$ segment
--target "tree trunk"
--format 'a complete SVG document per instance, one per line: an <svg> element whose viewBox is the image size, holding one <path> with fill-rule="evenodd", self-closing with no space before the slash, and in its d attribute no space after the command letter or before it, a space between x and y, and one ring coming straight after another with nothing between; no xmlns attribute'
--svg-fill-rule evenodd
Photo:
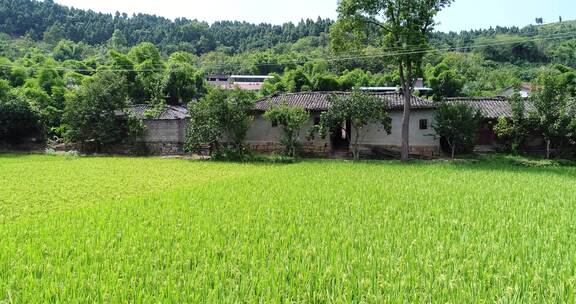
<svg viewBox="0 0 576 304"><path fill-rule="evenodd" d="M410 124L411 106L411 98L409 90L406 90L406 93L404 93L404 106L402 126L402 143L401 160L404 162L408 161L410 157L410 153L409 132L410 132L409 128Z"/></svg>
<svg viewBox="0 0 576 304"><path fill-rule="evenodd" d="M404 99L404 107L402 125L402 134L401 161L405 162L409 161L410 157L410 145L409 141L410 127L411 101L412 72L410 63L407 67L407 75L404 74L404 67L402 63L400 63L399 68L400 76L402 87L402 91Z"/></svg>
<svg viewBox="0 0 576 304"><path fill-rule="evenodd" d="M353 156L356 161L360 159L359 152L359 144L360 132L358 128L354 127L352 128L354 129L356 134L355 138L353 138L352 149L353 147Z"/></svg>
<svg viewBox="0 0 576 304"><path fill-rule="evenodd" d="M455 145L452 145L451 148L451 157L453 161L455 158Z"/></svg>
<svg viewBox="0 0 576 304"><path fill-rule="evenodd" d="M550 159L551 142L548 138L546 141L546 158L549 159Z"/></svg>

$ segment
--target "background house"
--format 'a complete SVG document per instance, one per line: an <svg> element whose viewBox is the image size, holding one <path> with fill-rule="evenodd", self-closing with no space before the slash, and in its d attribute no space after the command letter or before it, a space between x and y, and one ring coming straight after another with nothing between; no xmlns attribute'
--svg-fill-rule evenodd
<svg viewBox="0 0 576 304"><path fill-rule="evenodd" d="M206 81L208 84L219 88L232 90L238 88L242 90L253 91L257 91L261 90L264 83L267 79L273 78L272 76L254 75L214 75L206 77Z"/></svg>
<svg viewBox="0 0 576 304"><path fill-rule="evenodd" d="M526 98L530 97L531 93L532 93L533 89L532 85L528 83L524 83L519 86L520 87L511 86L502 91L501 95L505 97L509 97L513 95L513 94L517 92L522 96L520 97Z"/></svg>
<svg viewBox="0 0 576 304"><path fill-rule="evenodd" d="M282 130L271 122L264 119L262 115L272 107L284 103L289 106L300 107L310 111L310 118L303 130L303 134L313 126L320 123L320 113L326 111L330 106L329 96L333 94L346 99L351 93L345 92L303 92L301 93L286 93L276 94L259 100L255 106L255 120L247 135L246 142L255 151L269 152L281 150L280 140L282 135ZM389 136L379 125L370 126L364 139L361 143L362 154L369 156L387 156L396 155L401 149L401 137L402 115L404 102L402 95L395 93L371 93L389 105L389 112L392 119L392 132ZM440 155L440 149L439 140L435 138L431 127L434 121L434 111L437 106L434 102L417 97L412 97L412 108L410 136L411 153L418 156L435 157ZM348 123L339 130L335 130L325 139L317 138L313 140L305 140L306 134L301 135L304 154L325 155L349 151L350 140L345 138L347 133L353 134Z"/></svg>
<svg viewBox="0 0 576 304"><path fill-rule="evenodd" d="M379 93L400 93L401 89L400 86L390 86L380 87L360 87L359 90L364 92ZM415 95L424 96L431 96L433 92L433 89L424 86L424 81L422 78L418 78L414 85L413 92L418 93Z"/></svg>

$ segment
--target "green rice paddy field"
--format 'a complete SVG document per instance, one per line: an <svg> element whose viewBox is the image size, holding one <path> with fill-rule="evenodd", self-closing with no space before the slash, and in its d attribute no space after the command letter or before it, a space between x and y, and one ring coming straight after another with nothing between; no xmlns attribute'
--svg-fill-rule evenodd
<svg viewBox="0 0 576 304"><path fill-rule="evenodd" d="M525 167L502 158L472 162L416 162L408 165L392 162L307 161L288 165L222 163L153 158L71 158L55 156L2 155L0 159L0 303L76 302L131 303L255 303L297 302L302 303L472 303L513 303L574 302L576 293L576 167Z"/></svg>

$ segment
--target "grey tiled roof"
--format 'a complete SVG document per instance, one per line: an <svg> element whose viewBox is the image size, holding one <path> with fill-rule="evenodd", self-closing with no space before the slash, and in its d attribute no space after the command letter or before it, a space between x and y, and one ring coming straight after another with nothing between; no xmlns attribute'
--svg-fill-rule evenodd
<svg viewBox="0 0 576 304"><path fill-rule="evenodd" d="M466 103L479 110L484 118L491 119L497 119L501 117L511 118L512 112L511 107L506 97L459 97L457 98L448 98L447 101L453 103ZM533 104L527 100L525 102L527 112L534 110Z"/></svg>
<svg viewBox="0 0 576 304"><path fill-rule="evenodd" d="M284 103L290 106L304 108L311 111L323 111L328 109L330 105L329 96L333 94L342 97L350 96L351 92L302 92L300 93L281 93L272 95L264 98L256 102L255 107L255 111L267 111L272 107ZM389 103L390 110L401 110L404 104L403 95L396 93L366 93L377 97ZM433 109L437 107L437 104L432 101L413 96L411 104L413 109Z"/></svg>
<svg viewBox="0 0 576 304"><path fill-rule="evenodd" d="M182 106L175 106L167 105L162 113L157 117L153 119L158 120L176 120L185 119L190 117L188 109ZM147 110L151 110L153 107L149 105L139 104L141 105L133 105L129 107L129 111L131 111L137 118L142 119L146 119L145 114Z"/></svg>

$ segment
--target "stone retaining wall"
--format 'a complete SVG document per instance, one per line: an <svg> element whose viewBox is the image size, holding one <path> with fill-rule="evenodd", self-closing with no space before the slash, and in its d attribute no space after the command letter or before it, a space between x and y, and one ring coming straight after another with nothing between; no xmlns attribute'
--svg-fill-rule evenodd
<svg viewBox="0 0 576 304"><path fill-rule="evenodd" d="M360 148L360 153L362 157L369 158L399 158L401 153L401 146L390 146L368 145L362 145ZM430 159L438 158L441 157L441 152L439 146L410 146L410 154L415 157Z"/></svg>
<svg viewBox="0 0 576 304"><path fill-rule="evenodd" d="M364 145L360 146L360 153L363 158L374 158L378 159L387 158L400 158L401 147L397 146ZM333 151L329 145L316 145L308 144L301 147L300 152L301 155L311 157L330 157ZM440 147L434 146L412 146L409 153L413 156L421 158L432 159L440 157L441 155ZM272 142L268 142L266 143L252 143L248 144L248 148L252 151L262 153L280 153L284 151L284 146L278 143Z"/></svg>
<svg viewBox="0 0 576 304"><path fill-rule="evenodd" d="M299 153L304 156L313 157L327 157L332 153L331 148L327 145L316 145L308 143L300 147ZM248 143L247 145L250 150L254 152L271 154L269 153L280 153L284 151L284 145L274 142L267 142L265 143Z"/></svg>
<svg viewBox="0 0 576 304"><path fill-rule="evenodd" d="M184 154L184 147L183 143L175 142L161 142L159 143L144 143L148 153L154 155L180 155Z"/></svg>

